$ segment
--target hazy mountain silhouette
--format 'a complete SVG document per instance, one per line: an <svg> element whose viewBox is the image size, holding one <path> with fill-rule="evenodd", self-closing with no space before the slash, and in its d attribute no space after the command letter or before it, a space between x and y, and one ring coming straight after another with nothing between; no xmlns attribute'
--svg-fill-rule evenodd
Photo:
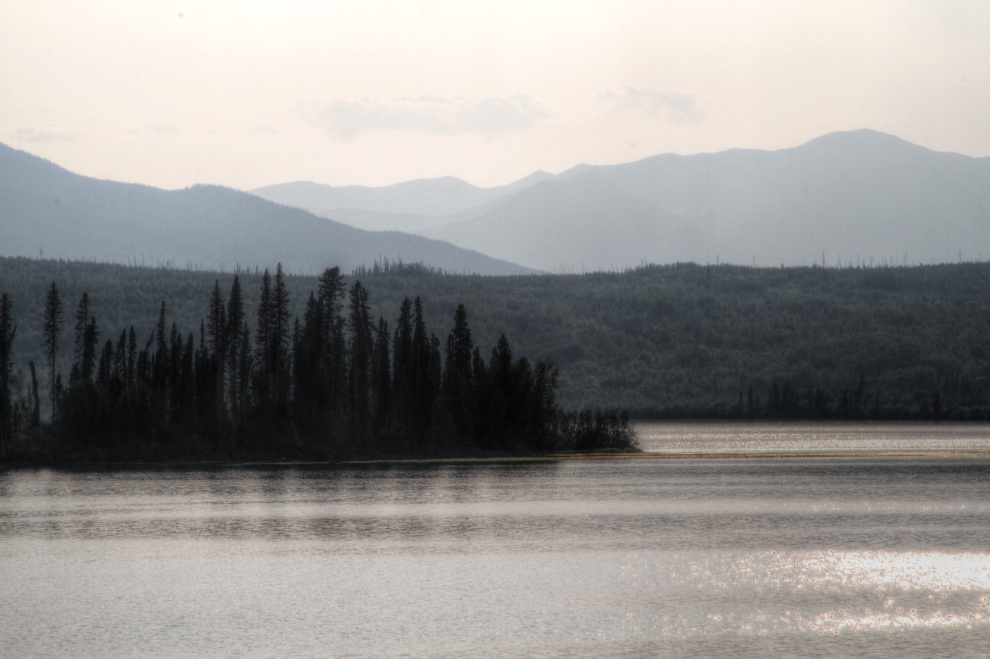
<svg viewBox="0 0 990 659"><path fill-rule="evenodd" d="M272 203L250 194L215 186L196 186L182 190L168 191L145 186L98 180L77 175L40 158L0 144L0 254L122 262L173 263L176 267L233 268L238 263L243 267L272 267L280 261L288 272L315 272L336 264L347 270L362 264L370 265L382 256L412 262L420 261L452 271L503 274L522 272L528 269L434 240L395 232L370 233L321 218L301 210Z"/></svg>
<svg viewBox="0 0 990 659"><path fill-rule="evenodd" d="M524 190L472 219L422 232L429 236L538 268L553 269L563 264L601 269L647 261L662 262L685 260L770 265L820 262L824 253L826 263L865 261L945 262L990 255L990 158L973 158L956 154L935 152L875 131L864 130L826 135L796 148L776 151L738 150L690 156L662 155L623 165L584 168L560 175L569 185L551 185L539 196ZM491 229L510 214L543 223L542 229L529 228L532 235L561 236L561 250L548 249L542 259L532 245L503 244ZM553 209L541 214L535 208Z"/></svg>
<svg viewBox="0 0 990 659"><path fill-rule="evenodd" d="M488 254L514 253L521 262L539 263L541 269L556 272L605 270L638 264L643 261L664 262L695 260L704 255L700 247L710 241L710 237L680 218L667 212L652 202L625 192L610 182L596 177L576 177L541 183L507 198L504 202L473 219L428 231L426 235L441 234L452 243L481 243Z"/></svg>
<svg viewBox="0 0 990 659"><path fill-rule="evenodd" d="M732 149L724 152L686 156L666 154L616 166L579 165L554 177L541 171L508 187L481 189L455 179L418 180L383 188L362 188L345 199L342 192L332 206L325 196L318 200L321 215L376 229L399 228L544 270L621 268L643 262L695 261L771 265L821 262L823 253L827 264L867 261L943 262L990 256L990 159L936 152L870 129L828 134L795 148L772 151ZM286 195L284 203L303 205ZM445 189L459 191L446 200ZM321 190L353 190L323 186Z"/></svg>
<svg viewBox="0 0 990 659"><path fill-rule="evenodd" d="M480 188L454 177L415 180L382 187L348 186L337 187L309 182L294 182L261 187L250 192L267 200L304 209L327 218L343 221L356 227L375 230L386 227L393 230L438 226L451 222L447 216L472 209L554 177L546 172L539 171L511 184L490 188Z"/></svg>

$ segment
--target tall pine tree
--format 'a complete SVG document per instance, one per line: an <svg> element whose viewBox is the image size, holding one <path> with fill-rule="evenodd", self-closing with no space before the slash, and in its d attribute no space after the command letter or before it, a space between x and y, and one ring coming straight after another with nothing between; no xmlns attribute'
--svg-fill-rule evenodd
<svg viewBox="0 0 990 659"><path fill-rule="evenodd" d="M59 346L59 340L63 326L63 312L62 305L56 282L52 281L46 295L43 325L43 347L48 368L50 387L50 395L52 406L52 423L56 422L57 403L59 384L56 374L56 362Z"/></svg>

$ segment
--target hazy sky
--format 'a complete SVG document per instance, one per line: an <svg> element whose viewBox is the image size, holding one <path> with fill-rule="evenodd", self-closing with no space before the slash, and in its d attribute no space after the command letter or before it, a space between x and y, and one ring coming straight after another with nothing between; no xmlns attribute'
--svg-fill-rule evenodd
<svg viewBox="0 0 990 659"><path fill-rule="evenodd" d="M452 175L483 186L504 184L540 169L556 173L579 163L611 164L665 152L692 153L738 147L773 149L794 146L827 132L867 127L890 133L926 147L978 156L990 156L990 2L697 2L342 2L0 2L0 142L45 157L80 174L174 188L202 182L245 188L303 179L336 185L384 185L408 179Z"/></svg>

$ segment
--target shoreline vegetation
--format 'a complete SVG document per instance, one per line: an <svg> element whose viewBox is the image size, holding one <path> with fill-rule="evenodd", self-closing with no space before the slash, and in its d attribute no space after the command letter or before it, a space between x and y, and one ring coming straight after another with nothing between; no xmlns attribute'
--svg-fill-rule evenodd
<svg viewBox="0 0 990 659"><path fill-rule="evenodd" d="M31 385L10 395L16 326L7 292L0 297L0 462L31 463L230 461L283 459L324 461L389 456L440 456L476 451L528 454L565 450L634 449L637 442L627 413L611 408L565 412L556 402L558 371L552 359L515 358L504 333L486 361L473 341L464 304L458 304L445 344L425 328L422 299L404 297L393 334L383 316L375 322L370 314L368 293L359 280L348 288L339 268L327 268L309 294L303 316L292 319L282 265L262 275L254 334L247 320L239 277L235 275L228 294L215 279L207 317L200 322L199 339L169 320L167 303L162 300L155 329L142 348L133 325L99 347L100 328L88 292L84 291L74 312L73 364L65 382L56 361L66 320L56 280L45 290L42 334L51 422L43 425L36 365L30 361Z"/></svg>

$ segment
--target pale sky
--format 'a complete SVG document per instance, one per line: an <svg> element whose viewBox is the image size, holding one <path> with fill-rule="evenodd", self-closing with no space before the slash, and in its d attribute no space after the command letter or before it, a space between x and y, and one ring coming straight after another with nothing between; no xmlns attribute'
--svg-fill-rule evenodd
<svg viewBox="0 0 990 659"><path fill-rule="evenodd" d="M936 150L990 156L990 2L813 2L579 2L246 2L49 2L0 0L0 142L39 155L82 175L171 188L206 182L244 189L300 179L335 185L385 185L409 179L454 175L480 186L503 185L539 169L556 173L579 163L614 164L666 152L687 154L736 148L788 148L829 132L870 127Z"/></svg>

